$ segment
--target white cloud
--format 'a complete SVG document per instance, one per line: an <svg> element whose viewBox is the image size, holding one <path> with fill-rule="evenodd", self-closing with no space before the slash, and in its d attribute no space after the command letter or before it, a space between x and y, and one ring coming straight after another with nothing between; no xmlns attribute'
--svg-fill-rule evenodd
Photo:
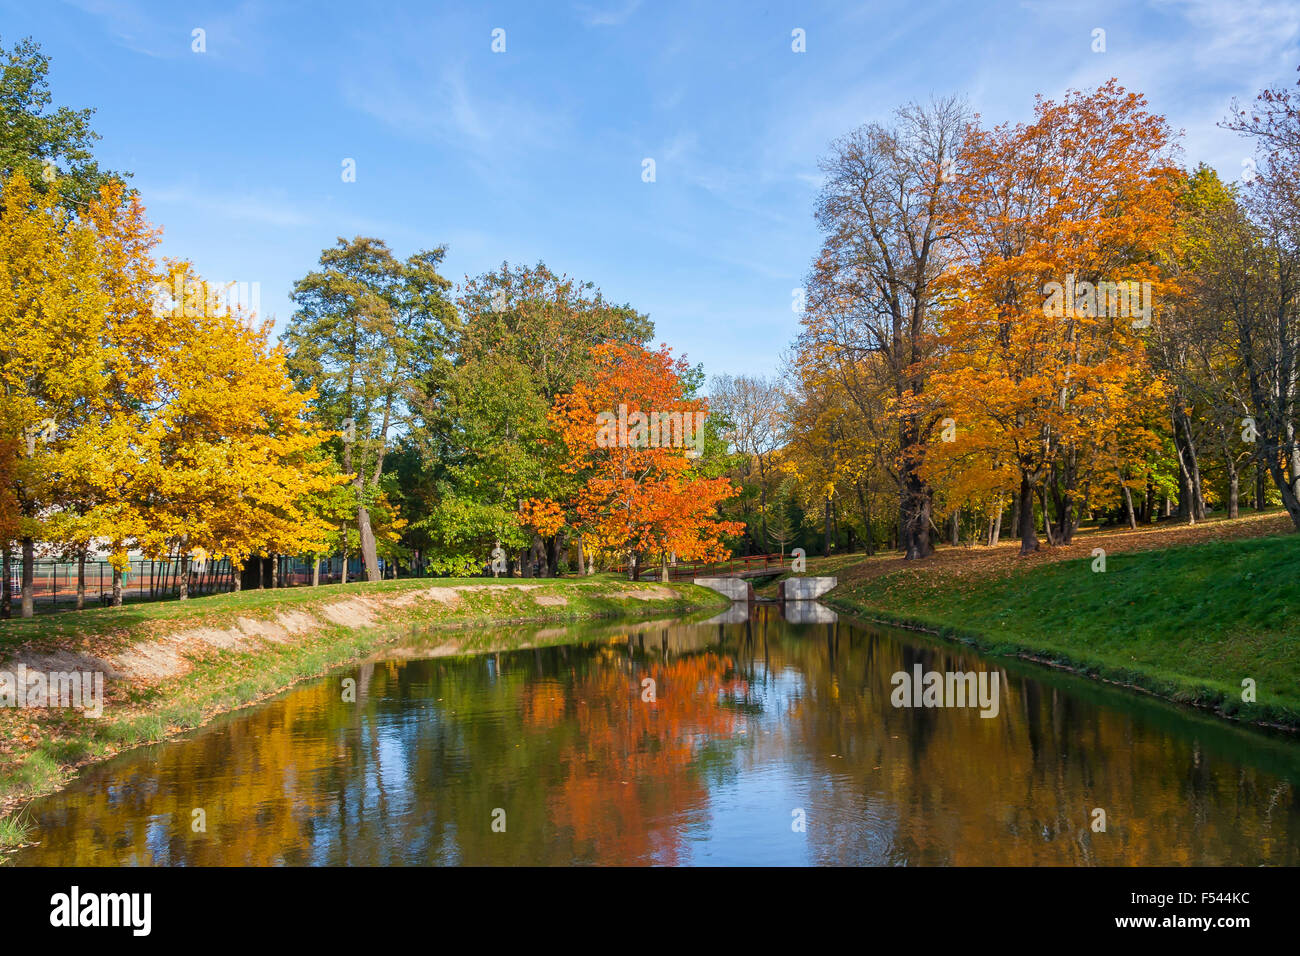
<svg viewBox="0 0 1300 956"><path fill-rule="evenodd" d="M628 0L621 7L611 8L601 8L590 6L586 4L576 4L575 8L583 22L589 26L617 26L625 22L641 6L642 0Z"/></svg>
<svg viewBox="0 0 1300 956"><path fill-rule="evenodd" d="M316 217L305 212L300 204L293 203L281 195L275 196L257 195L249 193L225 194L184 185L175 185L154 187L141 185L140 191L148 207L172 204L183 205L220 219L255 222L280 227L294 227L310 225L317 221Z"/></svg>
<svg viewBox="0 0 1300 956"><path fill-rule="evenodd" d="M345 70L341 91L347 104L375 118L409 138L430 141L468 153L486 173L499 174L508 161L518 159L529 150L547 148L568 138L573 121L565 111L546 108L513 95L477 91L472 89L463 64L445 61L432 76L375 64L363 71Z"/></svg>

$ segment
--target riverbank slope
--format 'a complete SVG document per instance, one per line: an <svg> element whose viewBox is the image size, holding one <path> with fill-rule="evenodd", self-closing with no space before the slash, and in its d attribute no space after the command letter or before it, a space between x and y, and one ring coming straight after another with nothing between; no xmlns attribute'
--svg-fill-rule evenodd
<svg viewBox="0 0 1300 956"><path fill-rule="evenodd" d="M66 708L0 706L0 848L20 842L24 833L19 804L64 785L80 766L198 727L213 717L273 695L299 681L359 659L428 629L437 633L437 653L476 653L520 647L517 624L573 621L605 617L683 614L727 605L717 593L685 583L635 583L604 575L579 579L423 579L259 591L57 614L0 623L0 671L99 673L105 675L103 713L97 718Z"/></svg>
<svg viewBox="0 0 1300 956"><path fill-rule="evenodd" d="M944 548L925 561L905 563L892 555L861 559L833 558L841 583L823 602L866 619L925 630L995 655L1019 657L1117 683L1236 719L1300 729L1300 535L1289 533L1286 516L1261 515L1204 524L1080 535L1073 544L1021 559L1013 542L993 548Z"/></svg>

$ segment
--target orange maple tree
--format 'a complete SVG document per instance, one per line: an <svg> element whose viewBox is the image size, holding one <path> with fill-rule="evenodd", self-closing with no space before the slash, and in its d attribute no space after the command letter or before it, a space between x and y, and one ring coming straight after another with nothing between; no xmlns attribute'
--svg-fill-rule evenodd
<svg viewBox="0 0 1300 956"><path fill-rule="evenodd" d="M1092 92L1070 92L1061 103L1039 99L1033 123L971 131L957 174L960 183L946 217L962 248L944 278L943 331L928 398L956 429L944 458L960 457L1002 472L983 483L988 491L1002 487L1020 495L1022 552L1037 550L1032 505L1045 480L1051 474L1061 537L1068 542L1078 515L1086 509L1090 486L1114 470L1117 435L1141 428L1144 409L1159 398L1159 383L1146 373L1145 334L1166 290L1155 257L1170 228L1175 181L1168 154L1171 134L1162 117L1148 113L1144 99L1111 81Z"/></svg>
<svg viewBox="0 0 1300 956"><path fill-rule="evenodd" d="M707 403L688 395L683 376L689 369L683 357L674 359L665 345L655 352L629 343L608 343L591 350L594 375L557 400L549 417L571 455L564 468L585 478L573 504L579 523L598 548L628 556L629 573L634 576L645 558L657 558L665 578L670 557L704 560L722 560L731 554L720 538L742 533L744 522L720 520L717 505L740 492L725 477L709 478L698 473L695 463Z"/></svg>
<svg viewBox="0 0 1300 956"><path fill-rule="evenodd" d="M557 502L547 499L530 498L521 502L517 511L517 517L520 525L533 531L545 539L554 535L565 525L565 516L563 508Z"/></svg>

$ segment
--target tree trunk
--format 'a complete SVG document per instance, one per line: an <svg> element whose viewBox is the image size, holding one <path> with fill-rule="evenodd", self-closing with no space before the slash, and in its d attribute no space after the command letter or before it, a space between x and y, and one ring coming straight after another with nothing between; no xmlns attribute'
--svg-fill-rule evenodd
<svg viewBox="0 0 1300 956"><path fill-rule="evenodd" d="M576 537L577 557L577 572L580 577L587 575L584 545L582 534Z"/></svg>
<svg viewBox="0 0 1300 956"><path fill-rule="evenodd" d="M1202 521L1206 520L1206 513L1205 500L1199 465L1194 446L1190 446L1190 441L1189 446L1192 450L1191 456L1192 472L1192 488L1193 496L1192 503L1197 519Z"/></svg>
<svg viewBox="0 0 1300 956"><path fill-rule="evenodd" d="M1295 448L1295 441L1284 441L1281 455L1270 454L1268 458L1268 467L1274 482L1280 493L1283 505L1291 518L1296 529L1300 531L1300 449ZM1282 459L1289 458L1290 481Z"/></svg>
<svg viewBox="0 0 1300 956"><path fill-rule="evenodd" d="M77 573L76 606L76 610L83 610L85 605L85 569L87 552L85 548L78 550L77 561Z"/></svg>
<svg viewBox="0 0 1300 956"><path fill-rule="evenodd" d="M1261 513L1264 509L1266 500L1265 467L1263 463L1257 459L1255 466L1255 481L1254 510Z"/></svg>
<svg viewBox="0 0 1300 956"><path fill-rule="evenodd" d="M1040 501L1044 524L1044 532L1047 542L1050 547L1055 547L1056 543L1056 539L1054 535L1053 524L1050 517L1047 492L1046 487L1041 487L1039 493Z"/></svg>
<svg viewBox="0 0 1300 956"><path fill-rule="evenodd" d="M112 607L121 607L123 602L122 583L122 572L118 567L114 566L112 580Z"/></svg>
<svg viewBox="0 0 1300 956"><path fill-rule="evenodd" d="M378 563L377 548L368 510L365 506L358 504L358 529L363 562L368 582L375 582L380 580Z"/></svg>
<svg viewBox="0 0 1300 956"><path fill-rule="evenodd" d="M544 541L539 534L534 534L530 552L530 560L532 564L534 572L534 576L543 578L547 576L547 565Z"/></svg>
<svg viewBox="0 0 1300 956"><path fill-rule="evenodd" d="M29 537L22 539L22 571L21 594L21 617L31 619L34 615L34 540Z"/></svg>
<svg viewBox="0 0 1300 956"><path fill-rule="evenodd" d="M668 560L667 554L666 553L661 556L660 582L665 584L669 583L670 579Z"/></svg>
<svg viewBox="0 0 1300 956"><path fill-rule="evenodd" d="M824 530L823 555L829 558L831 551L831 512L832 500L830 496L826 496L824 503Z"/></svg>
<svg viewBox="0 0 1300 956"><path fill-rule="evenodd" d="M243 566L237 567L236 568L232 560L231 570L232 576L232 589L234 593L238 593L242 591L242 578Z"/></svg>
<svg viewBox="0 0 1300 956"><path fill-rule="evenodd" d="M1019 507L1018 522L1021 539L1021 555L1037 552L1040 546L1036 533L1034 518L1034 493L1028 475L1022 472L1021 485L1019 496Z"/></svg>
<svg viewBox="0 0 1300 956"><path fill-rule="evenodd" d="M950 517L950 539L951 545L955 547L960 544L960 531L961 509L955 509Z"/></svg>
<svg viewBox="0 0 1300 956"><path fill-rule="evenodd" d="M1192 524L1205 518L1204 501L1195 445L1191 430L1190 418L1180 405L1176 405L1174 417L1174 439L1179 467L1179 518Z"/></svg>
<svg viewBox="0 0 1300 956"><path fill-rule="evenodd" d="M1228 514L1228 519L1235 519L1239 517L1239 474L1234 462L1230 460L1228 464L1229 481Z"/></svg>
<svg viewBox="0 0 1300 956"><path fill-rule="evenodd" d="M1000 492L997 499L996 510L989 542L989 546L995 546L999 544L1003 518L1003 510L1004 494Z"/></svg>
<svg viewBox="0 0 1300 956"><path fill-rule="evenodd" d="M315 555L313 560L312 583L312 587L316 587L319 586L320 567L320 559L319 555Z"/></svg>
<svg viewBox="0 0 1300 956"><path fill-rule="evenodd" d="M559 576L559 566L561 553L568 550L563 546L563 536L560 532L544 540L547 569L547 578L555 578Z"/></svg>
<svg viewBox="0 0 1300 956"><path fill-rule="evenodd" d="M190 576L189 567L189 557L188 553L180 553L179 558L180 569L179 578L179 600L183 601L188 600L189 594L189 580Z"/></svg>
<svg viewBox="0 0 1300 956"><path fill-rule="evenodd" d="M2 567L3 582L0 582L0 618L10 619L12 611L12 553L10 543L6 540L0 560Z"/></svg>
<svg viewBox="0 0 1300 956"><path fill-rule="evenodd" d="M1126 512L1127 521L1131 530L1136 530L1137 523L1131 490L1124 480L1122 475L1117 475L1122 490Z"/></svg>
<svg viewBox="0 0 1300 956"><path fill-rule="evenodd" d="M933 553L930 533L932 502L929 488L916 472L915 467L905 466L903 480L903 500L901 508L901 532L907 560L921 559Z"/></svg>

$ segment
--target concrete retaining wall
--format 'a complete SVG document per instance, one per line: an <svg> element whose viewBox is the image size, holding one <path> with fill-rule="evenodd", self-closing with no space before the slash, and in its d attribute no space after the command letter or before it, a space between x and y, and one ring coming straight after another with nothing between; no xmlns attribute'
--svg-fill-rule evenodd
<svg viewBox="0 0 1300 956"><path fill-rule="evenodd" d="M780 589L781 600L791 601L813 600L827 593L836 586L838 580L834 577L792 577L781 582Z"/></svg>
<svg viewBox="0 0 1300 956"><path fill-rule="evenodd" d="M752 587L746 579L732 577L694 578L694 584L710 589L727 597L734 601L747 601L752 600Z"/></svg>

